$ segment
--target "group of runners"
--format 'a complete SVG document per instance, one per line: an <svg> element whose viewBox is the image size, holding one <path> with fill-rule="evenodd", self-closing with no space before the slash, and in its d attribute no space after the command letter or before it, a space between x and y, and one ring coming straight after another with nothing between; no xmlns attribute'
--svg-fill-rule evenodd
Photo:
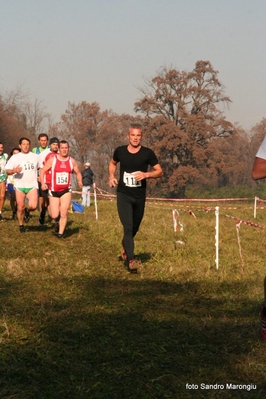
<svg viewBox="0 0 266 399"><path fill-rule="evenodd" d="M19 140L19 146L13 149L10 159L4 151L4 145L0 142L0 221L2 221L2 210L4 202L7 181L11 197L11 205L13 212L13 218L17 215L20 233L25 232L24 221L28 220L30 211L36 210L39 202L40 215L38 223L43 224L48 206L50 217L56 221L58 238L62 238L66 227L68 210L71 202L71 173L76 174L79 187L82 188L82 176L79 170L76 160L69 156L69 143L64 140L59 141L56 137L51 138L48 146L48 135L40 134L38 138L40 145L30 151L30 139L23 137ZM150 149L141 145L142 129L139 124L131 124L127 135L128 141L127 145L117 147L109 164L109 187L117 187L117 207L120 220L123 226L122 248L121 257L126 262L128 269L131 273L137 272L139 262L134 255L134 237L138 231L144 214L146 195L146 179L151 178L157 178L163 175L162 169L154 152ZM252 176L255 180L266 178L266 136L256 155L252 171ZM264 282L264 302L261 308L261 331L263 339L266 340L266 276ZM116 178L116 167L120 162L120 172L119 179ZM28 201L27 209L25 205L25 197Z"/></svg>
<svg viewBox="0 0 266 399"><path fill-rule="evenodd" d="M17 217L20 232L24 234L25 230L24 223L29 220L30 212L36 210L39 204L40 215L39 220L40 225L44 225L45 217L48 208L50 217L55 220L55 228L58 238L62 238L66 227L68 210L71 202L71 177L72 173L76 174L79 187L82 187L82 177L75 159L69 156L69 145L67 141L63 140L59 141L56 137L51 138L48 146L48 136L45 134L40 134L38 138L40 145L30 150L31 143L30 139L23 137L19 140L18 148L12 150L11 156L7 161L7 154L4 153L4 148L2 143L0 143L0 220L3 220L2 214L2 210L5 198L6 184L10 193L10 202L13 213L13 218ZM24 205L27 198L27 206Z"/></svg>
<svg viewBox="0 0 266 399"><path fill-rule="evenodd" d="M80 189L86 182L90 186L90 181L84 180L84 184L76 160L69 156L69 143L64 140L59 141L56 137L51 138L48 145L48 137L45 133L38 135L39 145L30 151L31 141L23 136L19 141L19 145L8 160L3 151L3 144L0 143L0 221L6 186L6 177L10 182L14 192L13 197L13 218L17 217L21 234L25 231L24 222L29 219L30 212L36 210L39 204L40 215L39 220L40 225L44 224L45 216L48 208L50 217L54 219L58 237L62 238L66 227L68 210L71 202L71 174L75 172ZM162 169L154 152L141 144L142 136L142 128L140 124L134 123L130 125L127 137L128 141L127 145L117 147L109 164L109 187L117 187L117 207L120 220L123 226L122 250L121 256L127 266L129 271L133 273L137 272L139 261L134 255L134 237L138 231L144 214L146 195L146 180L150 178L157 178L163 175ZM120 172L119 179L116 178L116 170L118 162L120 166ZM29 202L25 208L25 198ZM85 167L89 168L90 164L86 163ZM94 172L90 172L91 180Z"/></svg>

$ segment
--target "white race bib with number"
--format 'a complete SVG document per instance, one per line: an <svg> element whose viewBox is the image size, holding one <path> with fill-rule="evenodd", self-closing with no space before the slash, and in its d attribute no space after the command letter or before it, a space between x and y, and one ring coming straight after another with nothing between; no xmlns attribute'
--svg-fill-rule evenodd
<svg viewBox="0 0 266 399"><path fill-rule="evenodd" d="M56 184L59 185L63 185L68 184L68 178L69 174L66 172L57 172L56 175Z"/></svg>
<svg viewBox="0 0 266 399"><path fill-rule="evenodd" d="M26 172L32 171L36 168L35 167L34 161L29 160L27 161L23 164L23 171L21 171L25 173Z"/></svg>
<svg viewBox="0 0 266 399"><path fill-rule="evenodd" d="M125 182L125 186L130 187L141 187L141 181L136 181L135 176L134 176L136 172L130 173L124 172L123 179L124 184Z"/></svg>

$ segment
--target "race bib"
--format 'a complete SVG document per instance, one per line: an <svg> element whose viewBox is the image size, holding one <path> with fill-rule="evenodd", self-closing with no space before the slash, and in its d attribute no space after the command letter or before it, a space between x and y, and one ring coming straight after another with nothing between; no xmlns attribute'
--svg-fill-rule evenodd
<svg viewBox="0 0 266 399"><path fill-rule="evenodd" d="M56 175L56 184L59 185L64 185L68 184L68 180L69 174L66 172L57 172Z"/></svg>
<svg viewBox="0 0 266 399"><path fill-rule="evenodd" d="M123 179L123 183L124 181L125 186L130 187L141 187L141 181L137 181L136 182L134 174L137 172L130 173L124 172Z"/></svg>
<svg viewBox="0 0 266 399"><path fill-rule="evenodd" d="M32 161L28 161L23 164L23 168L25 172L34 170L35 168L34 163Z"/></svg>

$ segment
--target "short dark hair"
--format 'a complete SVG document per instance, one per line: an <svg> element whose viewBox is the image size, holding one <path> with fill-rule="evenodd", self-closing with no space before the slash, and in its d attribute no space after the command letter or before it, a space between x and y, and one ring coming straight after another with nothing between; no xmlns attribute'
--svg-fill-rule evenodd
<svg viewBox="0 0 266 399"><path fill-rule="evenodd" d="M46 137L47 141L48 139L48 135L45 133L41 133L38 135L38 139L39 141L41 137Z"/></svg>
<svg viewBox="0 0 266 399"><path fill-rule="evenodd" d="M25 140L29 142L30 144L31 142L31 140L29 138L23 137L19 139L19 143L21 146L22 141Z"/></svg>
<svg viewBox="0 0 266 399"><path fill-rule="evenodd" d="M69 144L68 141L64 140L60 140L59 145L59 149L60 147L60 145L63 144L67 144L69 148Z"/></svg>
<svg viewBox="0 0 266 399"><path fill-rule="evenodd" d="M10 155L11 156L12 156L14 151L16 150L20 152L21 152L21 149L19 147L15 147L11 150Z"/></svg>
<svg viewBox="0 0 266 399"><path fill-rule="evenodd" d="M137 122L133 122L132 124L131 122L129 129L138 129L142 131L142 125L141 124Z"/></svg>

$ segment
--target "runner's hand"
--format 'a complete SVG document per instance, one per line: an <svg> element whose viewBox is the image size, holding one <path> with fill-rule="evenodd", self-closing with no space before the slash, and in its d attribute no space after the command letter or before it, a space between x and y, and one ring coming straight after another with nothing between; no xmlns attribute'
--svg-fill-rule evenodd
<svg viewBox="0 0 266 399"><path fill-rule="evenodd" d="M110 178L109 181L109 186L111 187L115 187L118 183L117 179L115 178Z"/></svg>
<svg viewBox="0 0 266 399"><path fill-rule="evenodd" d="M139 171L134 173L134 177L136 181L140 181L146 178L147 176L146 172L143 172Z"/></svg>

